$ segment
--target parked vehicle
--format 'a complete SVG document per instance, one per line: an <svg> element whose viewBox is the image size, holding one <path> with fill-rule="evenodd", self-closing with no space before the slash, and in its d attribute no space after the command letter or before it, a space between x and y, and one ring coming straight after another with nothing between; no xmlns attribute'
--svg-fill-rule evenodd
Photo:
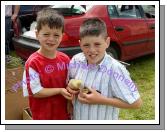
<svg viewBox="0 0 167 132"><path fill-rule="evenodd" d="M56 5L49 7L57 10L63 14L65 18L65 30L63 38L61 43L58 49L59 50L71 56L79 52L81 52L78 41L79 39L79 28L81 24L84 20L89 18L96 17L100 18L106 22L108 34L111 39L110 46L107 50L108 53L117 59L124 61L127 60L134 59L134 58L148 54L154 53L155 47L155 10L154 6L148 5L97 5L93 6L77 5L69 5L65 6ZM34 26L36 22L35 21L36 16L33 14L25 16L24 17L20 16L16 27L20 30L15 35L13 39L13 43L17 54L24 59L28 59L29 55L36 51L40 46L38 42L35 37L35 33Z"/></svg>
<svg viewBox="0 0 167 132"><path fill-rule="evenodd" d="M24 21L23 22L25 25L28 24L27 26L27 28L29 24L29 20L28 23L26 18L30 18L27 16L33 16L33 19L36 19L36 12L43 8L48 7L50 6L48 5L20 5L20 8L18 16L19 16L19 19L18 18L16 23L13 23L12 21L12 25L10 30L10 34L11 38L14 36L19 35L20 33L20 29L22 25L20 25L20 20L19 20L21 17ZM14 47L12 41L12 39L8 41L10 41L10 47L13 51Z"/></svg>

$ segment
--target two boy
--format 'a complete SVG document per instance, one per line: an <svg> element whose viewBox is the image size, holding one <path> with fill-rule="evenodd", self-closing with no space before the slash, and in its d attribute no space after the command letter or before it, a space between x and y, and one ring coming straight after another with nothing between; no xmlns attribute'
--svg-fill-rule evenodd
<svg viewBox="0 0 167 132"><path fill-rule="evenodd" d="M131 80L128 72L125 67L106 53L106 49L108 48L110 43L110 39L107 35L107 31L105 23L101 20L97 18L87 19L89 20L84 21L80 28L80 46L83 52L78 54L74 56L70 62L70 64L78 63L86 66L93 65L96 67L92 68L87 68L85 69L81 67L71 68L69 65L69 77L67 77L67 68L63 71L58 71L57 72L55 68L52 73L48 74L45 70L46 66L50 65L51 66L61 62L69 63L69 58L64 54L60 52L56 51L56 49L60 43L62 37L63 27L63 22L62 17L56 14L54 10L50 9L44 9L38 14L37 21L37 30L36 35L41 45L41 47L38 51L31 55L27 61L25 66L25 70L23 79L27 80L27 85L23 87L23 91L25 96L29 96L30 104L31 112L32 110L33 119L68 119L66 107L67 105L67 100L73 100L73 119L80 120L84 119L87 120L107 120L118 119L119 112L119 108L139 108L141 105L141 101L140 96L137 90L132 92L130 88L122 82L115 78L108 75L100 71L102 64L108 68L121 73L125 77L130 80ZM91 92L90 94L86 94L79 91L75 91L71 89L68 85L66 89L66 78L82 80L84 86L88 87ZM39 76L34 80L28 80L30 74L37 73ZM97 89L100 93L96 91Z"/></svg>

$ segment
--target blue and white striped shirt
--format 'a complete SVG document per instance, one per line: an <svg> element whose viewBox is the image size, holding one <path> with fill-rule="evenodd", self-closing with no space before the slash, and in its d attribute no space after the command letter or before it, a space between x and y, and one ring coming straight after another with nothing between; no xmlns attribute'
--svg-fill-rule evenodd
<svg viewBox="0 0 167 132"><path fill-rule="evenodd" d="M140 96L138 91L135 85L131 79L129 73L124 66L110 56L106 53L101 63L97 65L88 65L85 57L83 53L78 53L80 54L75 55L70 62L69 69L69 78L72 79L79 79L83 81L84 85L85 86L93 88L100 91L102 95L107 97L110 98L118 98L130 104L134 103ZM119 108L114 107L109 105L94 105L84 104L80 103L77 99L74 102L74 109L73 113L74 117L73 116L74 120L117 120L119 115Z"/></svg>

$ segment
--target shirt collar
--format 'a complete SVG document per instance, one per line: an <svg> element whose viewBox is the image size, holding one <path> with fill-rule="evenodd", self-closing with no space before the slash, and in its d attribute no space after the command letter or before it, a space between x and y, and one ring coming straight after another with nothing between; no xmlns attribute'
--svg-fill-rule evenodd
<svg viewBox="0 0 167 132"><path fill-rule="evenodd" d="M99 67L103 65L104 65L107 55L106 51L105 54L102 60L98 65Z"/></svg>

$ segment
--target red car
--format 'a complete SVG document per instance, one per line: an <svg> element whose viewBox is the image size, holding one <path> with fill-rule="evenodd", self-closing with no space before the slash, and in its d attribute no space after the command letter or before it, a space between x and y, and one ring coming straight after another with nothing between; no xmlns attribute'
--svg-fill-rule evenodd
<svg viewBox="0 0 167 132"><path fill-rule="evenodd" d="M58 49L59 50L71 56L77 53L81 52L78 41L79 39L79 28L83 20L94 17L98 17L105 21L107 26L108 34L111 39L110 46L107 50L108 54L109 53L117 59L124 61L132 59L141 56L152 53L154 53L155 47L155 7L151 5L96 5L92 6L80 5L82 6L76 5L67 5L61 6L56 5L54 6L50 6L50 8L54 8L59 11L64 15L65 19L65 32L61 43ZM38 42L35 38L35 33L34 31L36 15L34 14L28 15L20 16L14 28L15 30L15 37L13 37L13 43L17 54L24 59L28 59L29 55L36 51L40 46Z"/></svg>

